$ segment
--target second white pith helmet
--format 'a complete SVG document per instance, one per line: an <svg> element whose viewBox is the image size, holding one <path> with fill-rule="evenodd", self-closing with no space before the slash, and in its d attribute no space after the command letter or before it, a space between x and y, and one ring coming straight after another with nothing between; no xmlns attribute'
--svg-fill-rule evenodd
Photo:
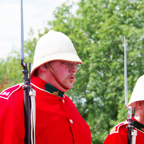
<svg viewBox="0 0 144 144"><path fill-rule="evenodd" d="M136 102L139 101L144 101L144 75L142 75L137 81L132 93L128 106L132 106L133 109L135 105L136 107Z"/></svg>
<svg viewBox="0 0 144 144"><path fill-rule="evenodd" d="M32 75L35 70L40 66L45 63L48 62L56 60L63 60L72 62L76 62L80 64L82 64L82 62L77 53L73 45L73 44L69 38L64 34L60 32L57 32L53 30L50 30L47 34L43 35L39 40L36 47L35 52L33 63L31 74Z"/></svg>

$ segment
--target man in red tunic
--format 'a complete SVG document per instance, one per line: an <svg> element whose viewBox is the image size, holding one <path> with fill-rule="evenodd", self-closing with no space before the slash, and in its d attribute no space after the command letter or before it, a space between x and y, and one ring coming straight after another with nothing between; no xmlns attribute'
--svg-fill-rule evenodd
<svg viewBox="0 0 144 144"><path fill-rule="evenodd" d="M136 113L135 111L134 123L133 126L134 126L134 130L136 130L136 144L143 144L144 142L144 75L140 77L137 82L134 89L129 102L128 106L132 106L133 110L135 106ZM128 144L128 139L127 137L128 133L128 129L126 128L128 125L128 120L126 120L126 121L119 124L113 128L107 137L104 142L104 144Z"/></svg>
<svg viewBox="0 0 144 144"><path fill-rule="evenodd" d="M73 87L73 85L75 78L75 74L77 71L77 66L82 63L81 59L79 58L73 45L71 41L67 36L62 33L51 30L48 33L41 37L37 44L34 57L33 66L31 73L31 85L36 92L36 144L91 144L91 134L90 129L88 125L79 113L74 104L64 93ZM24 114L24 91L22 88L23 84L19 84L14 86L3 91L0 95L0 144L24 144L25 135Z"/></svg>

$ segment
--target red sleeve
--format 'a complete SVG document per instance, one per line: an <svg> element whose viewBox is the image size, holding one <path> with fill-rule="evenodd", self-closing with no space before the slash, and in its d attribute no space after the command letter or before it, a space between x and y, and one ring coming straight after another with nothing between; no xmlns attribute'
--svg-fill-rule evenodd
<svg viewBox="0 0 144 144"><path fill-rule="evenodd" d="M11 143L18 144L24 144L24 135L25 131L24 126L24 118L22 112L19 108L19 107L15 105L15 104L8 100L0 98L0 130L0 144L13 144Z"/></svg>

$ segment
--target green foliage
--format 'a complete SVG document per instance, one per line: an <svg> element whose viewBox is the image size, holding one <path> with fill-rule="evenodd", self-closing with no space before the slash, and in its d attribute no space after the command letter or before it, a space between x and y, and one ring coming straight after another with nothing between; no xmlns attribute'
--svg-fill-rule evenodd
<svg viewBox="0 0 144 144"><path fill-rule="evenodd" d="M25 41L25 46L24 44L25 49L25 53L26 55L25 59L25 63L30 63L28 62L32 63L33 61L34 53L37 42L37 38L33 38L34 33L32 29L31 29L29 33L30 38Z"/></svg>
<svg viewBox="0 0 144 144"><path fill-rule="evenodd" d="M0 77L1 75L0 80L0 92L4 89L5 89L8 82L7 79L6 67L5 62L3 59L0 59Z"/></svg>
<svg viewBox="0 0 144 144"><path fill-rule="evenodd" d="M127 116L127 111L125 107L124 96L124 55L123 38L126 37L127 41L127 46L128 88L129 98L134 87L136 81L144 72L144 32L144 1L142 0L129 1L125 0L86 0L82 0L76 5L80 6L75 14L72 13L72 9L73 5L69 5L65 3L54 11L54 20L48 22L48 25L43 33L38 32L38 38L32 38L33 34L32 29L30 32L30 39L26 40L25 43L26 62L32 62L34 52L37 41L40 37L51 29L65 33L72 41L83 63L76 74L76 81L74 87L67 93L74 102L79 111L91 128L93 144L102 144L105 138L113 126L120 122L125 120ZM9 85L12 85L22 81L22 76L19 52L13 52L16 56L9 56L6 61L1 60L0 63L1 68L0 73L2 75L7 74L9 83ZM0 78L0 83L3 81Z"/></svg>

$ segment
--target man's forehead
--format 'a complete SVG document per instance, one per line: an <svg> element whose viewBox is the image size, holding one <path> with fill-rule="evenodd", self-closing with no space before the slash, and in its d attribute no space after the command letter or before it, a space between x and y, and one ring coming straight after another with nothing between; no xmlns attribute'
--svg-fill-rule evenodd
<svg viewBox="0 0 144 144"><path fill-rule="evenodd" d="M65 60L53 60L55 61L50 61L49 63L56 62L60 63L58 62L62 62L75 63L79 63L77 62Z"/></svg>

